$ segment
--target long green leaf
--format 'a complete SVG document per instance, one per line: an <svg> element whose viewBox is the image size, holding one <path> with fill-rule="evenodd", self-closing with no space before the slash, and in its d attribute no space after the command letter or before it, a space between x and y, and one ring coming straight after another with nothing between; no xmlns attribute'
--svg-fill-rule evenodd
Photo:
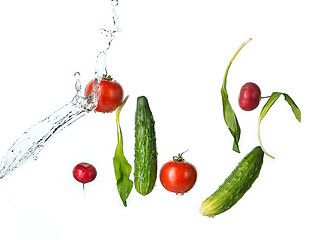
<svg viewBox="0 0 335 240"><path fill-rule="evenodd" d="M301 112L300 110L293 100L290 96L284 93L281 93L284 95L285 99L289 105L290 105L293 112L296 118L300 123L301 121Z"/></svg>
<svg viewBox="0 0 335 240"><path fill-rule="evenodd" d="M262 120L265 116L269 110L276 101L281 95L283 95L287 103L290 105L293 112L296 118L300 123L301 121L301 112L300 110L293 100L288 94L284 93L277 92L273 92L270 97L266 103L263 107L260 113L258 121L258 137L260 145L261 145L262 149L266 155L272 158L274 158L273 156L269 154L265 151L261 141L260 134L260 124Z"/></svg>
<svg viewBox="0 0 335 240"><path fill-rule="evenodd" d="M224 119L228 128L234 139L233 146L233 150L239 153L240 153L238 142L239 144L239 142L241 131L237 118L232 108L228 99L228 96L223 92L225 91L221 90L222 99L223 111Z"/></svg>
<svg viewBox="0 0 335 240"><path fill-rule="evenodd" d="M232 108L228 98L227 87L226 89L227 83L227 78L229 69L233 61L242 48L250 41L253 40L250 38L242 44L235 53L231 59L226 69L221 90L222 101L223 109L224 121L225 119L226 124L234 139L233 146L233 150L237 152L240 152L238 144L240 139L241 130L236 116Z"/></svg>
<svg viewBox="0 0 335 240"><path fill-rule="evenodd" d="M260 113L259 120L258 120L259 122L264 118L266 114L274 103L275 103L278 98L280 97L281 93L277 92L273 92L270 97L266 103L263 107Z"/></svg>
<svg viewBox="0 0 335 240"><path fill-rule="evenodd" d="M117 111L116 116L117 130L117 134L118 142L113 160L114 170L117 183L117 187L120 197L122 200L124 206L126 207L127 205L126 199L127 199L132 189L133 185L133 183L129 178L132 168L125 157L123 151L123 139L119 118L120 112L121 110L128 98L128 95L124 100L122 104Z"/></svg>

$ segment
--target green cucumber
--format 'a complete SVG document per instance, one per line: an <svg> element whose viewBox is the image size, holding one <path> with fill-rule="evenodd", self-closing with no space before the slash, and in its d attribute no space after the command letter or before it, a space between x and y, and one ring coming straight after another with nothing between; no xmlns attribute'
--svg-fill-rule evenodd
<svg viewBox="0 0 335 240"><path fill-rule="evenodd" d="M250 188L259 175L263 162L264 153L260 146L257 146L242 159L237 166L233 171L226 179L222 185L209 197L203 202L201 206L200 211L204 216L213 217L228 210L237 203Z"/></svg>
<svg viewBox="0 0 335 240"><path fill-rule="evenodd" d="M137 98L137 105L135 115L135 149L134 172L134 176L135 190L142 195L146 195L150 193L154 188L157 176L157 150L156 146L155 125L154 119L151 111L149 105L147 98L145 96L141 96Z"/></svg>

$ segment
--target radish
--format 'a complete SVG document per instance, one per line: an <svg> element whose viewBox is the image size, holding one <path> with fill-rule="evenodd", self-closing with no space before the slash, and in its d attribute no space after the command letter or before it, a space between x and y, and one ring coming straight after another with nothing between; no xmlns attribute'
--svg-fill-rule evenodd
<svg viewBox="0 0 335 240"><path fill-rule="evenodd" d="M239 94L238 101L240 108L246 111L251 111L258 107L259 104L261 99L265 98L269 98L269 96L263 97L261 97L261 91L258 85L252 82L246 82L242 87Z"/></svg>
<svg viewBox="0 0 335 240"><path fill-rule="evenodd" d="M261 91L257 84L250 82L249 82L245 84L241 88L239 96L238 101L240 108L246 111L250 111L255 109L258 106L261 99Z"/></svg>
<svg viewBox="0 0 335 240"><path fill-rule="evenodd" d="M84 186L85 184L92 181L96 178L97 174L96 168L92 165L88 163L83 162L76 165L73 170L73 177L78 181L82 183L83 183L83 190L85 196L85 191Z"/></svg>

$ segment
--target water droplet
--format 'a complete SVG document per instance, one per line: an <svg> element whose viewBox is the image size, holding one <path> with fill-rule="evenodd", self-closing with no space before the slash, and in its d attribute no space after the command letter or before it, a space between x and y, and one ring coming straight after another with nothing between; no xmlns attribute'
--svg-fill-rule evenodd
<svg viewBox="0 0 335 240"><path fill-rule="evenodd" d="M78 96L81 92L81 85L80 78L80 74L81 73L77 72L74 74L75 82L75 88L77 92L77 94Z"/></svg>

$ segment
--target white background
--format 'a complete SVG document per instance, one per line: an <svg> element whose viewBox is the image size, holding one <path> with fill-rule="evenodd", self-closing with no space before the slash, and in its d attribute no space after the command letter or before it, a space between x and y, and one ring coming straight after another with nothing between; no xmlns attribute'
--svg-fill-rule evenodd
<svg viewBox="0 0 335 240"><path fill-rule="evenodd" d="M129 99L121 113L121 123L124 139L125 155L133 166L134 144L134 115L137 97L143 95L147 97L156 122L156 128L159 168L175 155L189 149L183 157L198 168L198 181L192 190L183 196L178 196L165 190L158 179L152 194L143 197L133 189L128 200L128 207L124 208L117 192L112 161L117 143L115 121L115 114L90 113L57 135L40 154L38 160L27 163L0 181L0 238L5 240L20 239L128 239L214 239L334 239L334 182L334 107L333 90L335 55L334 15L332 1L219 1L171 0L167 1L147 0L120 0L117 12L122 32L118 33L108 54L107 69L122 85ZM111 8L109 0L84 1L80 0L30 1L17 0L0 2L0 22L1 28L0 57L1 95L0 156L5 155L6 151L24 131L70 101L75 93L73 74L79 70L83 86L93 77L96 54L105 47L104 37L98 29L111 27ZM230 210L214 218L203 217L199 211L201 203L219 187L244 155L257 145L257 121L261 106L252 112L244 112L236 105L240 87L247 81L257 82L265 96L277 91L288 93L302 111L302 123L298 122L282 97L275 104L264 119L261 127L264 146L276 159L264 158L264 164L259 177L243 198ZM223 120L220 90L225 69L230 59L241 43L250 37L254 38L240 53L233 63L228 76L228 93L242 129L240 144L241 155L232 151L232 138ZM86 201L80 184L72 178L72 168L81 161L91 162L97 169L98 175L95 181L86 185Z"/></svg>

